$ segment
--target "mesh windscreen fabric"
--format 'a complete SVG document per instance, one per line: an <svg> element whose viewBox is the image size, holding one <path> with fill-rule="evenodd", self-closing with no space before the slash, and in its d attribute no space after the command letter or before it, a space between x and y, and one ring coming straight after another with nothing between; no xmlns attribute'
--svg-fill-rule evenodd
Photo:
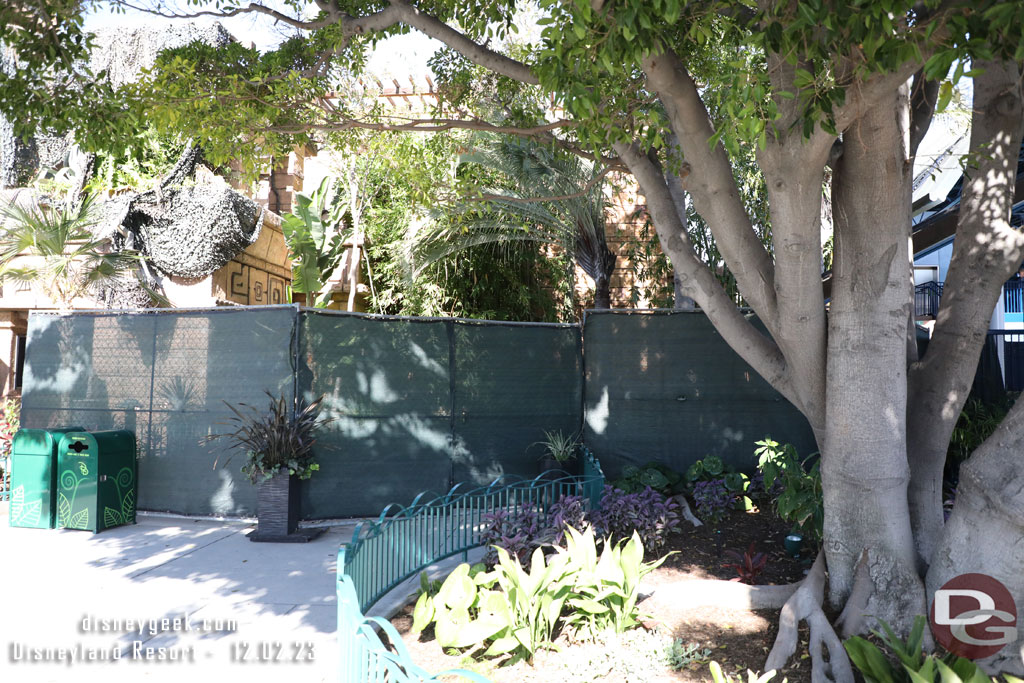
<svg viewBox="0 0 1024 683"><path fill-rule="evenodd" d="M375 514L392 501L406 503L422 490L447 490L451 470L449 439L451 414L448 329L444 322L372 319L367 317L305 312L302 329L300 384L308 399L324 395L324 414L334 420L319 432L316 448L321 470L303 486L302 515L310 519Z"/></svg>
<svg viewBox="0 0 1024 683"><path fill-rule="evenodd" d="M325 413L335 419L319 434L317 448L322 469L303 486L303 516L313 519L378 513L389 502L409 502L422 491L446 492L455 482L484 483L506 473L536 475L536 453L526 449L549 429L579 430L581 403L579 331L575 326L521 325L428 319L385 319L307 311L303 315L299 381L308 398L325 395Z"/></svg>
<svg viewBox="0 0 1024 683"><path fill-rule="evenodd" d="M230 429L221 423L231 414L223 402L244 403L264 410L270 400L264 392L293 397L292 344L295 310L289 306L258 310L117 314L31 315L29 326L22 414L23 426L44 428L77 425L92 430L128 428L136 433L139 459L139 508L194 514L245 514L255 511L255 491L240 473L240 456L227 467L212 469L215 458L223 461L229 450L226 440L213 445L199 443L202 436Z"/></svg>
<svg viewBox="0 0 1024 683"><path fill-rule="evenodd" d="M484 484L503 474L512 473L531 477L536 475L545 431L560 431L567 436L580 431L582 392L579 328L573 326L520 326L493 324L483 325L462 322L455 325L455 418L454 481Z"/></svg>
<svg viewBox="0 0 1024 683"><path fill-rule="evenodd" d="M702 312L588 313L584 329L585 361L585 440L609 477L619 477L624 466L656 460L683 472L696 460L713 454L740 470L750 471L755 468L754 443L767 435L782 443L791 442L804 457L818 450L806 419L754 371L723 340Z"/></svg>
<svg viewBox="0 0 1024 683"><path fill-rule="evenodd" d="M683 470L694 460L714 452L743 470L753 467L753 442L766 435L795 444L802 455L816 450L806 420L729 349L702 314L590 313L585 328L585 368L579 327L428 319L389 319L280 307L149 313L33 314L30 320L23 404L23 426L44 428L75 425L90 429L126 428L136 432L139 445L139 507L193 514L254 514L256 491L240 473L241 453L225 468L212 469L214 460L228 455L228 443L200 444L202 436L227 430L225 401L267 407L266 391L291 397L294 385L307 400L325 394L325 414L335 420L320 432L316 448L321 470L302 485L302 516L310 519L376 514L389 502L409 503L420 491L446 492L453 483L481 484L507 473L534 476L546 429L571 434L580 430L585 369L586 442L612 477L626 464L659 460Z"/></svg>

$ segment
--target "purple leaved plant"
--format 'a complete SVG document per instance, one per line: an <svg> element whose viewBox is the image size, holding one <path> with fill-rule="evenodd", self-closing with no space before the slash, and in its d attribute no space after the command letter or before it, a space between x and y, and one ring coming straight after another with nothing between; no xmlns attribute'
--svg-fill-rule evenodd
<svg viewBox="0 0 1024 683"><path fill-rule="evenodd" d="M697 516L707 524L716 524L724 519L732 507L737 495L728 489L723 478L704 481L700 481L695 484L693 495Z"/></svg>
<svg viewBox="0 0 1024 683"><path fill-rule="evenodd" d="M590 521L601 535L610 536L613 541L629 538L635 529L645 548L650 551L660 550L666 543L668 534L679 529L680 516L678 512L678 503L648 487L638 493L626 493L620 489L606 485L599 509L591 512Z"/></svg>
<svg viewBox="0 0 1024 683"><path fill-rule="evenodd" d="M489 566L497 563L497 555L494 546L501 547L522 564L526 563L535 548L542 544L542 530L539 513L533 503L527 502L516 508L499 509L482 516L483 526L481 538L488 552L484 559Z"/></svg>

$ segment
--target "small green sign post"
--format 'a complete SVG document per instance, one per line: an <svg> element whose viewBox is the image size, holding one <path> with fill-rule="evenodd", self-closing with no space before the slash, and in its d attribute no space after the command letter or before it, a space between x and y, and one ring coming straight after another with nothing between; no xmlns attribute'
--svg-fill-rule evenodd
<svg viewBox="0 0 1024 683"><path fill-rule="evenodd" d="M81 431L80 426L64 429L51 430L33 429L20 429L12 439L9 521L10 527L53 528L55 524L57 453L58 442L62 434L69 431Z"/></svg>
<svg viewBox="0 0 1024 683"><path fill-rule="evenodd" d="M136 487L136 443L134 434L129 431L119 430L100 432L69 432L61 438L58 448L57 504L57 526L61 528L89 530L95 533L111 527L135 523Z"/></svg>

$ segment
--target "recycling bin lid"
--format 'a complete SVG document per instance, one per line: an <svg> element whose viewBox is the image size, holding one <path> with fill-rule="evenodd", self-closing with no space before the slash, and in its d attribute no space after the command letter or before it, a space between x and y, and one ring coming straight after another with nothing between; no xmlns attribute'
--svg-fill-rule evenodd
<svg viewBox="0 0 1024 683"><path fill-rule="evenodd" d="M65 428L52 430L42 429L20 429L13 438L11 450L13 454L34 455L32 454L47 455L51 454L59 436L65 433L73 431L81 431L80 427Z"/></svg>
<svg viewBox="0 0 1024 683"><path fill-rule="evenodd" d="M134 454L136 446L136 441L134 432L127 430L116 430L89 432L84 430L69 430L61 437L58 450L62 452L69 449L78 452L89 449L88 444L94 444L95 448L101 451L116 450L121 451L128 450ZM76 442L83 445L76 446Z"/></svg>

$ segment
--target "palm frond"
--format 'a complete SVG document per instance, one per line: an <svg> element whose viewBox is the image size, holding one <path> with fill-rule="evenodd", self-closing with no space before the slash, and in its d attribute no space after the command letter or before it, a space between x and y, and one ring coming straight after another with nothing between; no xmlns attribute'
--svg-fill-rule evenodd
<svg viewBox="0 0 1024 683"><path fill-rule="evenodd" d="M4 223L0 241L0 272L13 279L40 282L44 290L61 305L69 305L80 295L87 293L98 299L109 289L138 279L156 302L166 302L165 298L153 290L139 275L140 255L133 252L111 252L108 240L96 238L93 231L99 219L92 197L88 196L76 206L49 206L36 203L27 207L12 205L0 212ZM29 257L36 261L30 266L12 267L16 257Z"/></svg>
<svg viewBox="0 0 1024 683"><path fill-rule="evenodd" d="M603 183L592 165L573 155L553 151L534 142L508 138L491 139L460 157L460 164L476 164L499 178L499 185L485 190L488 201L465 203L435 218L433 222L411 231L406 240L406 250L415 273L462 250L487 244L495 245L531 241L556 245L572 258L595 280L614 264L614 256L607 247L604 214L606 203Z"/></svg>

